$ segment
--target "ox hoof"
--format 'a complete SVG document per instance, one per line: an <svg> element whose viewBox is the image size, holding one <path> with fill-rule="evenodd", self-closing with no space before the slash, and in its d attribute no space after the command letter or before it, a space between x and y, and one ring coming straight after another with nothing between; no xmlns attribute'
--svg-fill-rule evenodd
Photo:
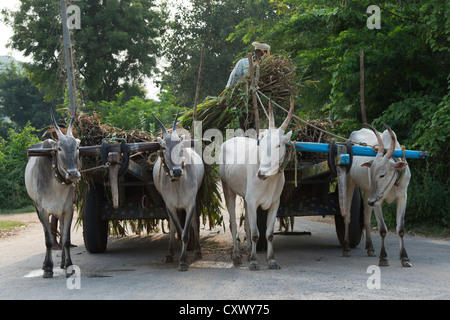
<svg viewBox="0 0 450 320"><path fill-rule="evenodd" d="M383 258L379 260L379 266L381 267L385 267L389 266L388 259L384 258Z"/></svg>
<svg viewBox="0 0 450 320"><path fill-rule="evenodd" d="M343 257L350 257L351 255L350 250L343 250Z"/></svg>
<svg viewBox="0 0 450 320"><path fill-rule="evenodd" d="M280 269L280 266L275 262L277 261L270 261L268 264L268 268L271 270L276 270Z"/></svg>
<svg viewBox="0 0 450 320"><path fill-rule="evenodd" d="M257 271L260 270L260 267L258 263L253 261L251 263L250 261L249 270L253 271Z"/></svg>
<svg viewBox="0 0 450 320"><path fill-rule="evenodd" d="M409 260L402 260L401 262L403 267L412 267L412 265Z"/></svg>
<svg viewBox="0 0 450 320"><path fill-rule="evenodd" d="M179 271L181 272L188 271L189 267L188 264L182 263L184 264L180 264L178 270Z"/></svg>
<svg viewBox="0 0 450 320"><path fill-rule="evenodd" d="M75 274L75 271L71 271L73 272L66 272L66 278L70 278L71 276Z"/></svg>
<svg viewBox="0 0 450 320"><path fill-rule="evenodd" d="M43 278L53 278L53 271L46 271L44 270Z"/></svg>
<svg viewBox="0 0 450 320"><path fill-rule="evenodd" d="M203 259L203 257L201 253L199 252L198 252L194 254L194 259L199 260Z"/></svg>
<svg viewBox="0 0 450 320"><path fill-rule="evenodd" d="M242 263L242 258L238 256L232 258L234 266L240 266Z"/></svg>
<svg viewBox="0 0 450 320"><path fill-rule="evenodd" d="M173 256L169 255L166 255L165 262L166 263L173 263Z"/></svg>
<svg viewBox="0 0 450 320"><path fill-rule="evenodd" d="M367 255L370 257L375 257L376 255L375 250L371 249L367 250Z"/></svg>

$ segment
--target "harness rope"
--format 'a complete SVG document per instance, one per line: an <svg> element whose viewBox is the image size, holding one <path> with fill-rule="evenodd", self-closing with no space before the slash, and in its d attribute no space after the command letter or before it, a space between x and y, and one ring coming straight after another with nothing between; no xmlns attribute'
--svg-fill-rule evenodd
<svg viewBox="0 0 450 320"><path fill-rule="evenodd" d="M336 138L344 140L342 141L346 141L349 140L345 138L329 132L318 127L309 123L305 120L302 119L294 114L293 113L293 117L294 117L298 120L299 120L305 124L306 124L318 130L327 134L335 137ZM273 104L281 109L286 112L289 112L285 108L281 106L274 101L272 101ZM257 93L261 94L264 97L269 100L270 98L266 95L265 94L258 90Z"/></svg>
<svg viewBox="0 0 450 320"><path fill-rule="evenodd" d="M86 169L80 171L80 173L83 173L95 170L102 168L109 168L109 163L108 161L105 165L101 165L99 166Z"/></svg>
<svg viewBox="0 0 450 320"><path fill-rule="evenodd" d="M57 151L58 150L54 149L51 151L52 159L52 167L53 175L56 180L63 185L75 185L75 182L72 182L68 180L63 176L59 170L58 166L57 157Z"/></svg>
<svg viewBox="0 0 450 320"><path fill-rule="evenodd" d="M170 174L170 170L164 157L163 151L161 146L161 148L158 152L157 150L157 154L161 159L161 164L159 170L159 177L158 177L160 180L161 170L161 166L164 169L166 176L170 177L171 181L176 181L180 178L179 177L175 177ZM184 169L185 167L185 161L183 160L181 164L181 168ZM152 163L156 163L157 160L156 160Z"/></svg>

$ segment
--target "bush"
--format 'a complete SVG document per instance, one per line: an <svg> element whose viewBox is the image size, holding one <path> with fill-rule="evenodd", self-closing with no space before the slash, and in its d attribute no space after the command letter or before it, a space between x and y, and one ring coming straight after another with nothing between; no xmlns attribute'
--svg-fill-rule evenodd
<svg viewBox="0 0 450 320"><path fill-rule="evenodd" d="M7 139L0 138L0 209L17 209L33 203L29 197L26 190L24 179L25 168L27 163L27 148L32 144L39 142L38 138L32 133L36 130L28 123L25 127L22 132L16 132L13 128L8 131Z"/></svg>
<svg viewBox="0 0 450 320"><path fill-rule="evenodd" d="M440 174L441 169L440 166L427 164L419 166L413 168L412 173L413 178L409 186L408 193L407 216L406 222L411 226L419 225L423 224L436 225L444 227L449 227L450 223L450 211L448 210L450 203L450 190L449 186L450 178L447 176L444 180Z"/></svg>
<svg viewBox="0 0 450 320"><path fill-rule="evenodd" d="M127 130L135 129L139 130L146 131L153 135L157 134L161 130L151 113L156 115L164 124L168 124L172 123L179 108L174 103L175 99L170 91L162 91L159 95L159 101L134 97L130 100L124 102L124 91L117 95L115 101L90 102L86 107L86 111L94 111L98 113L102 122L117 127Z"/></svg>

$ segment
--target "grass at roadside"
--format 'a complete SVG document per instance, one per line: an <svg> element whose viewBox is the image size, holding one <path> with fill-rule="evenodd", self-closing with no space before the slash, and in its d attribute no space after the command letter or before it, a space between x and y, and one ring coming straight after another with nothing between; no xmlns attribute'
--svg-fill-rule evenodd
<svg viewBox="0 0 450 320"><path fill-rule="evenodd" d="M8 220L7 216L9 215L16 214L21 214L26 213L35 212L35 208L31 205L20 209L0 209L0 215L4 218L0 219L0 236L6 234L15 228L24 226L27 224L17 221Z"/></svg>
<svg viewBox="0 0 450 320"><path fill-rule="evenodd" d="M423 225L421 226L415 226L408 228L407 229L412 232L426 236L436 237L441 238L449 238L450 236L450 229L447 227L443 226Z"/></svg>
<svg viewBox="0 0 450 320"><path fill-rule="evenodd" d="M8 232L12 229L16 227L26 226L25 225L25 224L20 222L7 220L2 220L4 221L0 221L0 233Z"/></svg>
<svg viewBox="0 0 450 320"><path fill-rule="evenodd" d="M0 209L0 214L17 214L34 212L36 211L34 206L32 205L30 205L23 208L17 209Z"/></svg>

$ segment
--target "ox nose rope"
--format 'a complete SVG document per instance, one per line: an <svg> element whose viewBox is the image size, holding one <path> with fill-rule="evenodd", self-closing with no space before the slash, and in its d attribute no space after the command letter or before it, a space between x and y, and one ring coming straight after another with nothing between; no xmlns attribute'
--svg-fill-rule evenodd
<svg viewBox="0 0 450 320"><path fill-rule="evenodd" d="M391 189L393 185L395 185L398 180L398 179L393 183L392 183L394 179L397 176L394 174L384 190L383 191L377 198L375 201L375 202L378 201L383 198L386 191L386 190Z"/></svg>
<svg viewBox="0 0 450 320"><path fill-rule="evenodd" d="M66 179L60 171L59 168L57 158L57 152L58 151L54 150L51 152L52 158L52 167L53 175L56 180L63 185L72 185L74 186L76 182L71 182L71 181Z"/></svg>
<svg viewBox="0 0 450 320"><path fill-rule="evenodd" d="M175 181L179 180L180 177L174 177L171 173L172 170L169 167L165 159L164 154L162 149L156 152L161 159L161 164L159 170L159 177L157 178L160 178L161 171L161 167L164 169L165 175L169 177L172 180L170 181ZM181 164L181 168L182 170L184 169L186 165L184 159ZM156 163L157 159L156 157L156 160L153 162Z"/></svg>

